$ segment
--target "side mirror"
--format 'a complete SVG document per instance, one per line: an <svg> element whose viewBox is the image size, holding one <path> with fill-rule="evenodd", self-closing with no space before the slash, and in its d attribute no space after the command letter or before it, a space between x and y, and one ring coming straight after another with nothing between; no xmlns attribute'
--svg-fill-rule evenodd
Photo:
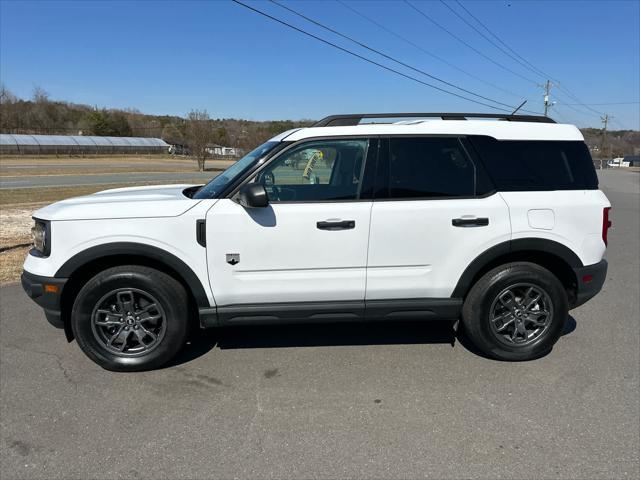
<svg viewBox="0 0 640 480"><path fill-rule="evenodd" d="M269 202L267 192L262 184L254 183L250 183L242 186L239 191L238 198L239 205L249 208L263 208L268 206Z"/></svg>

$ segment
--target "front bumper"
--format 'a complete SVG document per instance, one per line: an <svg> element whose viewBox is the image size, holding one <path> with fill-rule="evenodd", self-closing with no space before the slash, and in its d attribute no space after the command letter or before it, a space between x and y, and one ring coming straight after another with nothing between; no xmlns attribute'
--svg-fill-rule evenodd
<svg viewBox="0 0 640 480"><path fill-rule="evenodd" d="M579 268L573 268L576 275L577 283L577 289L575 301L572 303L571 308L575 308L585 303L599 293L602 288L605 281L608 267L607 261L603 259L598 263Z"/></svg>
<svg viewBox="0 0 640 480"><path fill-rule="evenodd" d="M38 276L24 270L21 277L21 283L23 288L28 296L44 309L45 315L49 323L58 328L64 328L64 323L61 312L61 303L62 293L67 280L66 278L58 278Z"/></svg>

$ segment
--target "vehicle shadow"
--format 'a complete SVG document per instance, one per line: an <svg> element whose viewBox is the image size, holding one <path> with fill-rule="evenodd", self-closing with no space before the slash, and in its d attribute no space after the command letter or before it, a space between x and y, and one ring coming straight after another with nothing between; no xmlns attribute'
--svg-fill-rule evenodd
<svg viewBox="0 0 640 480"><path fill-rule="evenodd" d="M339 323L248 326L224 327L205 330L194 329L185 347L166 368L187 363L204 355L215 347L222 349L275 348L298 347L424 344L448 344L454 347L457 340L467 350L485 358L489 358L477 349L465 336L463 332L456 332L456 321L412 321ZM569 316L562 335L570 335L576 328L576 320Z"/></svg>

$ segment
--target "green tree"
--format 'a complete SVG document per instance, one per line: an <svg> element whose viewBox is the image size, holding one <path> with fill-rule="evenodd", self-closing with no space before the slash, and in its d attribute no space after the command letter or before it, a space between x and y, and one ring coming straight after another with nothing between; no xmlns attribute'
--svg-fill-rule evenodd
<svg viewBox="0 0 640 480"><path fill-rule="evenodd" d="M85 123L90 134L100 136L131 136L132 131L126 118L122 113L117 112L111 113L104 109L102 110L94 110L88 113L85 119Z"/></svg>

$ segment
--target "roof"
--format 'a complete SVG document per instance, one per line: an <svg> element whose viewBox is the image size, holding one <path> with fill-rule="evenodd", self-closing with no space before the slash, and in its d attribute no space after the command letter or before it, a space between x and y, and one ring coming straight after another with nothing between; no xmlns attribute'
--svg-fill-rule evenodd
<svg viewBox="0 0 640 480"><path fill-rule="evenodd" d="M296 141L309 138L341 136L403 135L481 135L488 136L501 140L536 140L559 141L583 141L584 137L576 126L565 124L532 122L520 121L516 122L500 120L452 120L433 119L408 122L401 122L386 124L363 124L347 126L312 127L290 130L271 139L277 141Z"/></svg>
<svg viewBox="0 0 640 480"><path fill-rule="evenodd" d="M14 134L0 134L0 145L37 146L100 146L123 147L168 147L169 145L159 138L134 137L81 136L53 135L36 135Z"/></svg>
<svg viewBox="0 0 640 480"><path fill-rule="evenodd" d="M432 112L427 113L421 112L394 112L392 113L364 113L332 115L324 118L312 125L314 127L337 126L351 126L361 124L363 119L413 119L412 122L418 119L435 118L446 120L487 119L497 119L515 122L525 122L556 123L553 119L547 116L497 113L488 113L440 112L436 113ZM391 122L382 122L378 121L373 123L393 123Z"/></svg>

